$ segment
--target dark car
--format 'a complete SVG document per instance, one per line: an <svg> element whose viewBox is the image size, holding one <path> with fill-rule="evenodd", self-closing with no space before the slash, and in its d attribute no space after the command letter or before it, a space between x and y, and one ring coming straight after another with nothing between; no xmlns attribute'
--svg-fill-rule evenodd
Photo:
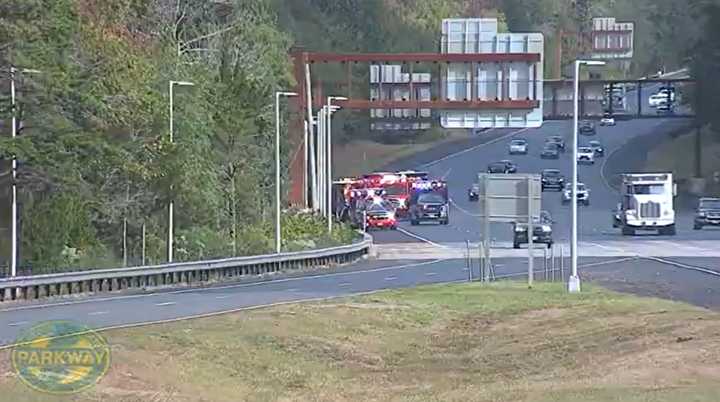
<svg viewBox="0 0 720 402"><path fill-rule="evenodd" d="M553 143L558 145L560 151L563 152L566 150L565 141L562 136L552 136L547 138L546 137L545 143L548 144Z"/></svg>
<svg viewBox="0 0 720 402"><path fill-rule="evenodd" d="M547 248L551 248L553 244L552 229L553 220L548 211L541 211L540 217L535 219L533 223L533 243L539 243L546 244ZM528 227L527 223L521 223L515 222L513 225L513 246L516 250L523 244L528 244Z"/></svg>
<svg viewBox="0 0 720 402"><path fill-rule="evenodd" d="M441 193L437 192L420 192L413 195L410 205L410 215L411 225L417 225L425 221L435 221L445 225L449 224L449 205L448 198Z"/></svg>
<svg viewBox="0 0 720 402"><path fill-rule="evenodd" d="M586 120L582 120L578 125L578 130L580 134L589 135L595 135L596 133L596 128L594 122Z"/></svg>
<svg viewBox="0 0 720 402"><path fill-rule="evenodd" d="M720 198L700 198L695 215L693 228L696 230L700 230L705 226L720 226Z"/></svg>
<svg viewBox="0 0 720 402"><path fill-rule="evenodd" d="M604 148L600 142L601 141L594 140L593 141L589 141L588 146L594 150L595 154L595 156L599 157L603 157L605 155L605 151Z"/></svg>
<svg viewBox="0 0 720 402"><path fill-rule="evenodd" d="M468 200L471 202L480 200L479 199L479 193L480 189L478 184L474 183L468 190Z"/></svg>
<svg viewBox="0 0 720 402"><path fill-rule="evenodd" d="M556 143L546 143L540 154L541 158L544 159L559 159L560 154L559 145Z"/></svg>
<svg viewBox="0 0 720 402"><path fill-rule="evenodd" d="M506 160L502 160L504 161L495 162L488 165L487 172L493 174L501 173L502 174L516 173L517 169L516 165L510 161Z"/></svg>
<svg viewBox="0 0 720 402"><path fill-rule="evenodd" d="M555 169L546 169L542 171L541 178L541 187L543 192L548 188L556 189L561 192L564 187L565 183L565 177L561 174L559 170Z"/></svg>

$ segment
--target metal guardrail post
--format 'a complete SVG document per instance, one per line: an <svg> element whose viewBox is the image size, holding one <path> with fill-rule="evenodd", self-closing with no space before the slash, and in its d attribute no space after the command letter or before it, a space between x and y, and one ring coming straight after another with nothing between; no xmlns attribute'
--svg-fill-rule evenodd
<svg viewBox="0 0 720 402"><path fill-rule="evenodd" d="M543 256L544 280L548 282L548 266L549 268L548 260L549 252L548 254L548 249L546 246L543 250Z"/></svg>
<svg viewBox="0 0 720 402"><path fill-rule="evenodd" d="M470 245L470 241L466 239L466 264L468 271L468 278L469 282L473 282L473 272L471 250Z"/></svg>
<svg viewBox="0 0 720 402"><path fill-rule="evenodd" d="M551 254L551 282L555 282L556 261L555 256L555 251L556 247L557 246L553 245L550 250Z"/></svg>
<svg viewBox="0 0 720 402"><path fill-rule="evenodd" d="M564 245L561 245L560 262L560 281L564 283L565 279L564 270L565 252Z"/></svg>

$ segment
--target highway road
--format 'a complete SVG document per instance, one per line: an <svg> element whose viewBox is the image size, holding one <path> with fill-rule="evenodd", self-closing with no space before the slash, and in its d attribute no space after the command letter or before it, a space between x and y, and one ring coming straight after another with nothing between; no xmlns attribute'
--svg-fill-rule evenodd
<svg viewBox="0 0 720 402"><path fill-rule="evenodd" d="M325 271L249 279L243 282L206 288L74 299L0 308L0 345L10 345L22 330L42 321L54 319L70 319L98 328L125 327L157 322L164 322L299 301L317 300L425 284L466 281L469 273L464 260L455 255L431 256L421 260L401 252L389 260L365 261L329 272ZM593 166L580 166L580 177L591 188L591 206L580 208L580 240L583 247L607 247L612 242L614 249L683 250L683 253L664 252L663 260L639 259L623 253L581 258L581 275L620 290L681 300L713 308L720 307L720 296L714 291L720 275L716 258L696 258L720 240L720 230L693 231L691 226L692 210L679 210L678 235L673 237L639 236L631 238L623 237L611 227L610 211L618 200L617 195L608 183L608 174L636 168L637 162L622 146L639 138L652 138L682 127L687 122L677 119L643 119L619 122L616 127L598 127L598 134L591 138L603 141L608 155ZM466 240L477 242L480 235L480 222L474 211L478 204L467 201L466 191L478 172L484 170L491 161L509 158L518 163L520 172L538 172L544 168L557 168L569 175L572 161L569 150L558 160L541 160L539 154L544 138L550 135L562 135L570 143L571 121L548 122L539 129L515 130L497 130L486 134L490 140L429 163L415 163L404 167L425 169L448 180L453 203L450 226L426 225L415 227L403 222L400 231L372 232L381 248L391 249L406 244L429 250L450 246L455 247ZM545 192L542 205L556 218L554 229L558 240L568 239L570 232L570 207L561 205L559 192ZM497 257L494 261L497 277L522 278L527 269L526 259ZM530 144L530 155L507 157L507 144L510 138L527 138ZM498 244L510 243L511 235L510 225L493 225L492 233ZM535 269L542 272L542 264L539 260Z"/></svg>
<svg viewBox="0 0 720 402"><path fill-rule="evenodd" d="M415 226L403 221L398 232L372 232L378 243L413 242L427 241L438 244L450 243L475 242L480 240L481 224L477 211L478 203L467 200L467 190L479 171L484 171L488 163L503 159L510 159L517 163L519 173L540 173L543 168L557 168L570 178L572 166L570 147L572 121L567 121L548 122L538 129L527 129L512 131L490 143L420 168L425 168L433 175L447 178L452 204L450 226L442 226L431 223ZM637 170L630 150L621 154L622 158L614 157L628 142L641 137L652 143L652 136L660 138L665 134L686 126L688 122L683 119L641 119L619 122L613 127L598 127L597 135L580 137L581 144L592 139L600 140L606 148L606 157L597 159L595 165L581 165L578 170L581 181L589 187L591 202L589 206L579 206L579 238L581 242L616 241L631 242L636 239L664 241L670 248L673 243L689 240L720 240L720 230L709 229L701 231L692 230L693 211L686 205L678 211L677 236L659 236L653 233L641 234L632 238L621 236L619 229L612 228L612 211L619 199L618 193L609 183L614 172L631 172ZM568 241L570 234L570 205L561 205L561 193L554 191L545 191L542 198L542 207L551 213L555 221L554 234L557 241ZM561 135L566 138L568 150L557 160L543 160L538 156L545 138L551 135ZM491 235L496 242L506 244L512 242L512 232L509 224L491 224ZM529 141L529 154L508 156L507 145L511 138L523 138Z"/></svg>

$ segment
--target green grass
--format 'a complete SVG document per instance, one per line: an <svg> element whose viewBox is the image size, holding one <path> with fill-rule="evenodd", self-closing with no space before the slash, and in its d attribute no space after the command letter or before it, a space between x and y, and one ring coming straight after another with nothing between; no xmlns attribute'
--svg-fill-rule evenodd
<svg viewBox="0 0 720 402"><path fill-rule="evenodd" d="M695 177L695 131L693 130L687 133L660 144L647 155L647 169L655 171L670 171L674 173L675 178L681 180ZM720 186L713 185L711 180L715 171L720 171L720 143L718 134L710 129L703 129L702 134L702 174L710 183L708 195L720 196Z"/></svg>
<svg viewBox="0 0 720 402"><path fill-rule="evenodd" d="M296 304L186 322L104 333L113 347L113 365L110 372L95 389L72 400L77 401L421 401L599 401L717 401L720 394L720 315L679 303L622 295L590 286L580 295L568 295L560 285L541 284L532 290L519 283L500 283L489 286L473 284L422 287L317 303ZM8 375L0 375L0 393L9 401L50 401L59 399L30 392Z"/></svg>

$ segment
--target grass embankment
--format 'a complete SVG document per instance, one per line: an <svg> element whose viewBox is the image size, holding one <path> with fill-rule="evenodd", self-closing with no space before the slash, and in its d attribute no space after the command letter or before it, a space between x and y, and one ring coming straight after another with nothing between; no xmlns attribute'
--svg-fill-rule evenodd
<svg viewBox="0 0 720 402"><path fill-rule="evenodd" d="M660 144L648 153L647 166L648 171L672 171L676 179L682 183L687 179L694 177L695 173L695 129L685 134L671 139ZM720 171L720 137L716 132L705 128L702 132L702 173L704 178L708 179L707 195L720 196L720 187L712 181L714 172Z"/></svg>
<svg viewBox="0 0 720 402"><path fill-rule="evenodd" d="M558 285L540 285L530 292L521 284L499 283L485 288L479 284L424 287L320 303L290 305L179 323L105 333L114 351L111 371L92 392L75 397L74 401L439 401L598 401L717 401L720 396L720 315L683 304L617 294L596 288L588 289L581 295L570 296ZM0 376L0 393L6 401L50 401L58 398L31 392L9 374ZM0 356L0 373L9 371L7 353Z"/></svg>
<svg viewBox="0 0 720 402"><path fill-rule="evenodd" d="M366 139L349 142L333 149L333 158L336 162L333 167L334 176L339 177L355 176L372 171L376 171L393 162L414 154L426 151L442 144L469 138L469 130L437 130L423 132L411 138L407 138L406 134L402 132L384 134L389 137L382 142ZM404 138L400 143L391 143L387 141L393 136Z"/></svg>

